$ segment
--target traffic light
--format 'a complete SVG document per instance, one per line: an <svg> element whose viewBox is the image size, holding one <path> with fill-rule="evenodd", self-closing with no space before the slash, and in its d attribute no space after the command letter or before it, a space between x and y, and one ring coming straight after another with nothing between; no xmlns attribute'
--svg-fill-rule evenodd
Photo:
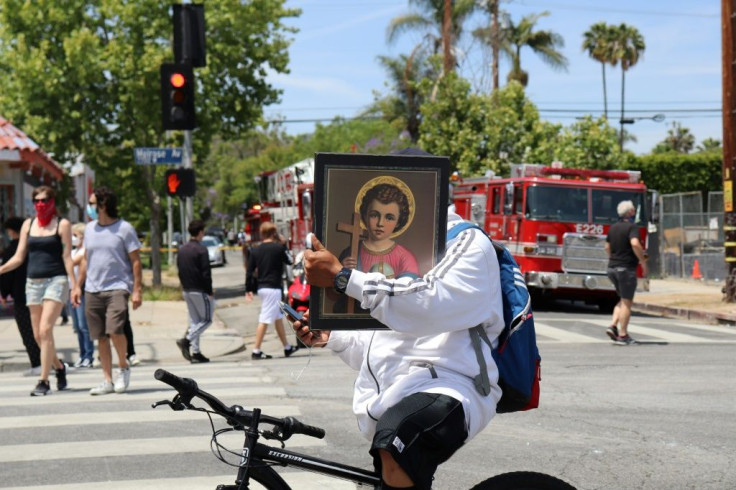
<svg viewBox="0 0 736 490"><path fill-rule="evenodd" d="M193 67L187 64L167 63L161 65L161 101L163 130L190 130L196 127L195 107L194 100L195 93Z"/></svg>
<svg viewBox="0 0 736 490"><path fill-rule="evenodd" d="M170 169L165 172L165 179L166 191L169 196L189 197L193 197L196 189L195 176L194 170L189 168L180 168L176 169Z"/></svg>

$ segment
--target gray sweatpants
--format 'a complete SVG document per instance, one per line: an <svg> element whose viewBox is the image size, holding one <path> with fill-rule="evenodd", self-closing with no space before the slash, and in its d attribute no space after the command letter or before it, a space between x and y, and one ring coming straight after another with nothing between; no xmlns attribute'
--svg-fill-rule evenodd
<svg viewBox="0 0 736 490"><path fill-rule="evenodd" d="M214 302L207 294L201 291L183 291L183 296L187 305L189 317L189 328L186 337L190 342L193 353L200 352L199 339L203 332L211 325L213 316Z"/></svg>

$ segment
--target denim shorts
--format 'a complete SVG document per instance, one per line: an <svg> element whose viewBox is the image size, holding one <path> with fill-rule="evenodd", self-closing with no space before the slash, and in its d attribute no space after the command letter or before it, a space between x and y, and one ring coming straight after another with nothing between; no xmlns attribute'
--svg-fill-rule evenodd
<svg viewBox="0 0 736 490"><path fill-rule="evenodd" d="M25 290L26 294L26 305L41 305L44 300L50 300L65 304L69 301L69 281L67 275L62 275L49 278L27 278Z"/></svg>

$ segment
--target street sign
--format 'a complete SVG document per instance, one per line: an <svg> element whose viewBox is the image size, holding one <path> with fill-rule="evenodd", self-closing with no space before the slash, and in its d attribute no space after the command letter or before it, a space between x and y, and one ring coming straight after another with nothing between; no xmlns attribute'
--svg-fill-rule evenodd
<svg viewBox="0 0 736 490"><path fill-rule="evenodd" d="M141 147L139 148L134 148L135 163L141 165L161 165L182 164L183 148L159 148Z"/></svg>

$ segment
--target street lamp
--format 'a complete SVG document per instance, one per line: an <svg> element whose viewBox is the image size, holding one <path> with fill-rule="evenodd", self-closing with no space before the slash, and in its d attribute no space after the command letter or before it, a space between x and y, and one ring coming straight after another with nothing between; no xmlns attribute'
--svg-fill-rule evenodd
<svg viewBox="0 0 736 490"><path fill-rule="evenodd" d="M659 113L652 116L643 116L624 118L623 117L619 120L620 124L620 135L619 139L620 147L620 151L623 151L624 125L627 124L632 124L640 120L648 119L657 122L662 122L665 118L664 114Z"/></svg>

